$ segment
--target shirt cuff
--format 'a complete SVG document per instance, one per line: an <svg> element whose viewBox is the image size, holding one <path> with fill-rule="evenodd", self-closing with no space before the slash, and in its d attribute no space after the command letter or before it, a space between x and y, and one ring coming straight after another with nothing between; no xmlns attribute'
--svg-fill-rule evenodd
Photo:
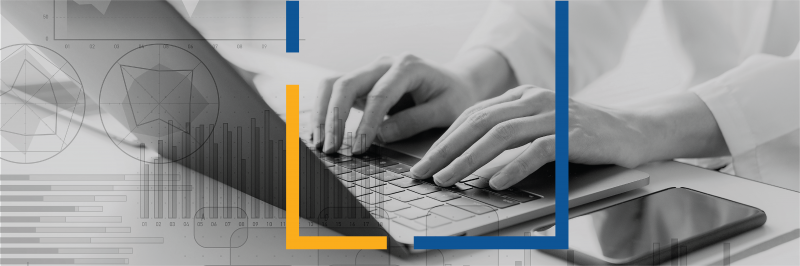
<svg viewBox="0 0 800 266"><path fill-rule="evenodd" d="M757 179L761 179L756 153L757 142L752 128L747 119L740 105L731 92L730 87L722 82L721 79L713 79L705 83L699 85L690 89L693 92L703 101L712 113L722 133L728 148L733 158L737 175Z"/></svg>

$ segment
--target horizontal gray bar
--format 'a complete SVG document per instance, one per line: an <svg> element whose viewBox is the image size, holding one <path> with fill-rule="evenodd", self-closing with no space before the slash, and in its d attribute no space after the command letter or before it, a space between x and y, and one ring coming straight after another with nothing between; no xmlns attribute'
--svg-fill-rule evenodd
<svg viewBox="0 0 800 266"><path fill-rule="evenodd" d="M128 259L122 258L2 258L0 260L0 264L20 264L24 265L35 264L128 264Z"/></svg>
<svg viewBox="0 0 800 266"><path fill-rule="evenodd" d="M121 223L122 219L120 216L0 216L0 222L5 223Z"/></svg>
<svg viewBox="0 0 800 266"><path fill-rule="evenodd" d="M25 180L29 180L29 176L27 175L0 175L0 180L5 181L12 181Z"/></svg>
<svg viewBox="0 0 800 266"><path fill-rule="evenodd" d="M99 174L91 175L78 174L74 175L64 174L62 175L0 175L0 181L138 181L142 179L140 175L103 175ZM181 181L181 175L161 174L162 180L170 180ZM156 175L152 174L148 175L150 180L156 180Z"/></svg>
<svg viewBox="0 0 800 266"><path fill-rule="evenodd" d="M0 254L132 254L132 248L0 248Z"/></svg>
<svg viewBox="0 0 800 266"><path fill-rule="evenodd" d="M123 195L102 195L98 196L90 195L41 195L37 196L23 195L4 195L0 197L0 201L13 202L124 202L127 200L127 196Z"/></svg>
<svg viewBox="0 0 800 266"><path fill-rule="evenodd" d="M72 206L0 206L0 212L78 212L80 207Z"/></svg>
<svg viewBox="0 0 800 266"><path fill-rule="evenodd" d="M128 227L0 227L0 233L130 233L131 229Z"/></svg>
<svg viewBox="0 0 800 266"><path fill-rule="evenodd" d="M0 243L19 244L94 244L98 243L113 244L163 244L164 239L160 237L0 237Z"/></svg>
<svg viewBox="0 0 800 266"><path fill-rule="evenodd" d="M192 191L192 185L158 186L151 186L145 187L133 185L0 185L0 191L125 191L156 190L159 188L163 191Z"/></svg>

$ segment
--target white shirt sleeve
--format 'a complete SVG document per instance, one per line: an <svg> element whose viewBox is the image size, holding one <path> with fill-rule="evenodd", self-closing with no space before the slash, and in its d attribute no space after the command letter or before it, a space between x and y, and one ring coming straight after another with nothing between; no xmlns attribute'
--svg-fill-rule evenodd
<svg viewBox="0 0 800 266"><path fill-rule="evenodd" d="M800 159L800 76L800 62L796 53L787 58L761 54L750 57L739 66L720 76L690 89L704 101L714 116L724 137L733 159L733 167L736 175L796 190L800 189L800 167L798 163Z"/></svg>
<svg viewBox="0 0 800 266"><path fill-rule="evenodd" d="M492 3L483 20L476 29L462 48L462 52L477 48L490 48L502 54L510 64L520 84L531 84L550 89L555 89L555 1L499 1ZM572 1L570 5L570 89L572 94L615 66L619 61L629 33L644 8L645 1Z"/></svg>

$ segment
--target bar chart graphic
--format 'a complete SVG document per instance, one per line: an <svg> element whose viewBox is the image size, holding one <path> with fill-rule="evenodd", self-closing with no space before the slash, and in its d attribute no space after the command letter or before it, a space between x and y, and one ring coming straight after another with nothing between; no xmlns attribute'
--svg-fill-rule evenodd
<svg viewBox="0 0 800 266"><path fill-rule="evenodd" d="M285 144L281 133L284 125L273 111L265 110L260 116L249 118L249 125L232 127L228 123L196 125L188 131L199 136L211 132L207 143L192 142L196 147L178 146L180 142L168 139L155 143L160 156L139 160L139 173L123 174L60 175L55 174L0 175L0 214L2 264L159 264L151 258L174 259L169 264L185 264L187 260L202 263L213 261L217 264L259 264L261 256L276 256L271 261L281 264L317 265L326 261L353 262L352 253L330 253L323 259L318 251L310 250L287 251L283 241L286 224L285 201ZM300 234L307 236L325 236L333 234L330 228L380 232L384 230L377 222L369 226L362 226L364 221L374 221L371 213L382 205L365 206L350 194L362 194L369 189L358 187L346 187L317 156L317 151L304 148L300 154L300 209L301 215ZM281 257L288 252L306 260L297 260ZM147 147L140 145L140 156L147 157ZM181 247L170 252L162 246L167 245ZM190 138L173 133L172 138ZM308 140L298 140L304 147ZM300 135L308 135L308 130L303 130ZM197 254L207 254L211 260ZM168 158L180 158L177 162Z"/></svg>

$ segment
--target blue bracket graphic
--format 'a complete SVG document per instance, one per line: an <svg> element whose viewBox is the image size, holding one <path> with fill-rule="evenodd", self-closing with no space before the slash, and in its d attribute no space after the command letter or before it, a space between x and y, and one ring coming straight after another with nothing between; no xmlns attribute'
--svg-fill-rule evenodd
<svg viewBox="0 0 800 266"><path fill-rule="evenodd" d="M464 237L444 236L414 236L414 249L568 249L568 243L568 137L568 119L569 89L568 63L569 53L568 35L569 29L569 1L556 1L556 103L556 181L555 206L556 236L468 236Z"/></svg>
<svg viewBox="0 0 800 266"><path fill-rule="evenodd" d="M299 53L299 1L286 1L286 53Z"/></svg>

